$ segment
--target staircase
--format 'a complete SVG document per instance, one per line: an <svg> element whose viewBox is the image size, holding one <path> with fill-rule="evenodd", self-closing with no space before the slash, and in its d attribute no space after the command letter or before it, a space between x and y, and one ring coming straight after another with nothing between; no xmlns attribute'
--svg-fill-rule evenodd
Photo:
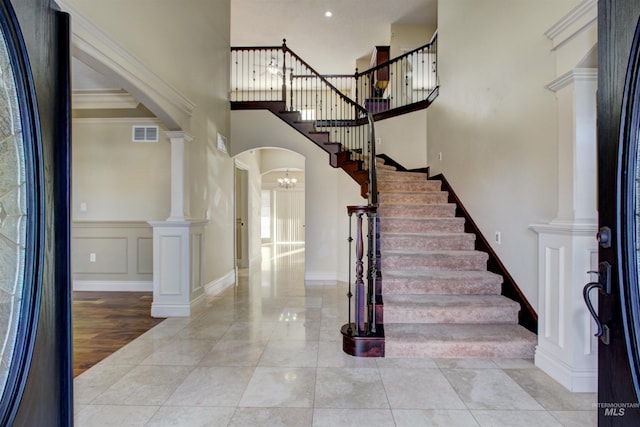
<svg viewBox="0 0 640 427"><path fill-rule="evenodd" d="M464 233L464 219L455 217L455 205L447 203L448 193L441 190L441 181L428 180L425 173L401 172L382 164L377 164L378 176L382 286L384 306L385 356L393 358L405 357L410 358L433 357L532 358L537 336L518 324L519 303L500 295L502 277L486 270L488 254L474 250L475 235Z"/></svg>
<svg viewBox="0 0 640 427"><path fill-rule="evenodd" d="M427 180L426 174L399 171L376 160L374 116L360 102L358 94L368 94L380 67L400 67L429 58L428 75L413 77L411 82L393 84L390 99L395 114L426 107L438 95L434 39L429 45L355 76L322 76L286 46L286 40L281 46L232 48L232 68L231 109L267 109L329 154L330 166L343 168L360 186L361 195L368 200L367 206L348 206L350 221L356 217L356 239L349 235L349 242L356 242L356 293L348 292L349 303L348 323L342 327L343 349L349 354L366 357L511 357L532 358L537 336L518 324L519 304L499 294L513 291L510 279L502 291L502 277L487 271L488 253L475 250L475 235L465 233L465 219L456 217L456 204L448 203L449 194L441 189L441 181ZM363 217L369 227L367 234L367 261L363 263ZM392 75L406 75L392 68Z"/></svg>

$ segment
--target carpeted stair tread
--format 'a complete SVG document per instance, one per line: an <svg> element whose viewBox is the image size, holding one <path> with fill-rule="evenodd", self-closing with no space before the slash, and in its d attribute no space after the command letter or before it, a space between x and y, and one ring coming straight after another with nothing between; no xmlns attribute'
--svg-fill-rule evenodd
<svg viewBox="0 0 640 427"><path fill-rule="evenodd" d="M379 169L377 174L378 182L382 182L409 181L427 181L427 174L419 172L410 172L400 171L385 169Z"/></svg>
<svg viewBox="0 0 640 427"><path fill-rule="evenodd" d="M380 245L381 249L400 249L409 250L413 249L422 250L473 250L475 243L475 235L470 233L445 233L432 232L428 233L382 233L380 240Z"/></svg>
<svg viewBox="0 0 640 427"><path fill-rule="evenodd" d="M465 222L464 218L458 217L437 217L417 218L399 217L385 216L380 223L380 233L395 232L463 232Z"/></svg>
<svg viewBox="0 0 640 427"><path fill-rule="evenodd" d="M392 191L390 192L399 191L440 191L441 187L441 181L425 180L392 181L383 181L378 182L378 188L379 192Z"/></svg>
<svg viewBox="0 0 640 427"><path fill-rule="evenodd" d="M479 270L486 269L486 264L488 256L485 252L466 250L425 251L423 250L403 250L399 249L385 250L381 250L381 264L383 273L386 269L401 270Z"/></svg>
<svg viewBox="0 0 640 427"><path fill-rule="evenodd" d="M433 270L429 271L409 270L385 270L383 273L384 295L403 294L455 294L459 295L468 294L476 295L497 294L501 293L502 276L486 271L443 271Z"/></svg>
<svg viewBox="0 0 640 427"><path fill-rule="evenodd" d="M378 212L380 215L385 217L406 218L411 218L440 217L438 218L455 217L456 205L452 203L433 203L431 204L384 204L378 207Z"/></svg>
<svg viewBox="0 0 640 427"><path fill-rule="evenodd" d="M385 357L392 358L463 358L467 357L486 358L504 357L509 358L533 358L535 348L537 341L536 335L517 324L419 324L405 323L403 324L385 324Z"/></svg>
<svg viewBox="0 0 640 427"><path fill-rule="evenodd" d="M520 305L516 302L500 295L428 295L422 294L384 295L384 321L385 325L393 323L517 323Z"/></svg>
<svg viewBox="0 0 640 427"><path fill-rule="evenodd" d="M388 204L406 205L417 204L444 204L448 203L448 193L443 191L416 192L410 191L399 191L395 192L384 192L379 194L379 204L380 206Z"/></svg>

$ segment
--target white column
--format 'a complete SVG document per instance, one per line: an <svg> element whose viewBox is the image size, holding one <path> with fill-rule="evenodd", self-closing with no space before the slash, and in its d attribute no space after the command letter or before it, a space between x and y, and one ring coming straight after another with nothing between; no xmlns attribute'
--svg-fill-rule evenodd
<svg viewBox="0 0 640 427"><path fill-rule="evenodd" d="M186 170L185 142L190 142L192 139L190 135L183 131L170 131L166 133L170 140L171 146L171 208L170 215L167 221L185 221L189 216L189 210L188 201L185 196L188 192Z"/></svg>
<svg viewBox="0 0 640 427"><path fill-rule="evenodd" d="M186 143L192 140L191 136L183 131L170 131L166 133L171 142L171 212L166 221L149 222L153 229L153 301L151 311L152 317L179 317L190 316L193 308L204 295L203 272L204 227L208 221L189 221L188 183Z"/></svg>
<svg viewBox="0 0 640 427"><path fill-rule="evenodd" d="M548 224L535 224L530 227L537 232L539 237L538 261L539 265L538 274L539 287L538 302L538 344L535 355L535 364L571 391L578 392L592 392L597 390L597 339L593 336L596 329L582 297L582 290L585 284L596 278L586 273L591 270L597 270L598 250L596 239L597 225L596 176L596 105L597 73L595 69L578 69L570 71L552 82L548 87L557 94L559 119L558 210L556 218Z"/></svg>
<svg viewBox="0 0 640 427"><path fill-rule="evenodd" d="M193 308L204 297L203 263L204 227L208 221L160 221L149 222L153 229L153 301L151 311L152 317L181 317L190 316Z"/></svg>

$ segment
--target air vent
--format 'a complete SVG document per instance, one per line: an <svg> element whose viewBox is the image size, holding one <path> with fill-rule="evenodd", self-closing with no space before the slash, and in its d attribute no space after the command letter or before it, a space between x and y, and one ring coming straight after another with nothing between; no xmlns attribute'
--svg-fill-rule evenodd
<svg viewBox="0 0 640 427"><path fill-rule="evenodd" d="M133 142L158 142L158 126L133 126Z"/></svg>

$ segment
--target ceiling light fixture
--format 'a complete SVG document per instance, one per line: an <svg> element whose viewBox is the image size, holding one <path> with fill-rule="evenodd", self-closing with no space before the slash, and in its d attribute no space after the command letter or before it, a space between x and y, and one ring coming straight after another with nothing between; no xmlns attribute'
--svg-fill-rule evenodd
<svg viewBox="0 0 640 427"><path fill-rule="evenodd" d="M333 15L331 11L326 11L325 13L325 17L329 18L333 16L331 15Z"/></svg>
<svg viewBox="0 0 640 427"><path fill-rule="evenodd" d="M285 173L285 177L283 178L278 178L278 183L279 187L286 189L292 188L296 186L297 180L296 178L289 178L288 173L288 168Z"/></svg>

